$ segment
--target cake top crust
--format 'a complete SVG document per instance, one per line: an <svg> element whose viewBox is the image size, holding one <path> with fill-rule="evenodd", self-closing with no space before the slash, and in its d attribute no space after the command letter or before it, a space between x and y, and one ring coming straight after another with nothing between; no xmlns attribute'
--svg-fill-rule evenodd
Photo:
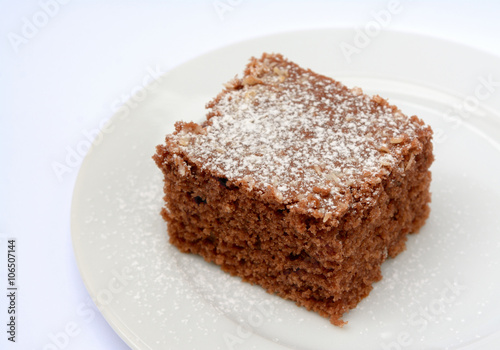
<svg viewBox="0 0 500 350"><path fill-rule="evenodd" d="M337 81L302 68L277 54L264 54L260 59L252 58L241 79L235 78L225 85L225 90L207 105L208 111L207 119L202 125L181 122L176 125L176 132L167 136L167 145L173 153L186 156L197 166L227 180L232 184L268 195L291 208L300 208L324 217L326 222L332 215L345 211L349 205L348 195L351 189L370 183L375 185L392 171L404 171L412 160L407 150L419 148L415 141L419 133L431 131L416 117L407 117L397 108L378 96L368 96L359 88L349 89Z"/></svg>

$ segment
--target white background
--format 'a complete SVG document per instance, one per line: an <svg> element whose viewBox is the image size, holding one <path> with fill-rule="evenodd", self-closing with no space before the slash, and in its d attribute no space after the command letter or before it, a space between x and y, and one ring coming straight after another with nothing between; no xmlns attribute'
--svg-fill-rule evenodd
<svg viewBox="0 0 500 350"><path fill-rule="evenodd" d="M350 27L354 33L374 19L374 14L388 8L388 1L306 1L285 2L220 0L185 1L71 1L42 0L38 1L3 1L0 5L0 123L0 349L128 349L126 345L108 325L91 302L80 277L73 254L70 231L70 206L73 188L86 141L127 97L152 70L162 73L198 55L238 41L274 33L313 28ZM500 56L500 1L407 1L401 0L401 11L390 19L385 29L416 33L442 38L493 53ZM17 238L18 272L17 344L13 346L6 340L7 300L4 296L6 285L6 240L9 236Z"/></svg>

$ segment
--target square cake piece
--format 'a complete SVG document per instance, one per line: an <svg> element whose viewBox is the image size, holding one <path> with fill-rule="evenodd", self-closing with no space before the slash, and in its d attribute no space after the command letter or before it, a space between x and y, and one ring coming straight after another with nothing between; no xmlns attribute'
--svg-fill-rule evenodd
<svg viewBox="0 0 500 350"><path fill-rule="evenodd" d="M277 54L264 54L260 59L252 58L242 77L233 79L217 97L207 105L207 118L202 124L178 122L174 133L166 136L166 144L158 146L154 159L164 175L165 206L161 214L167 222L170 242L183 252L198 254L229 273L327 317L334 325L343 325L342 315L370 293L373 283L381 279L381 264L389 257L394 257L405 249L406 234L417 232L429 215L431 173L429 167L433 161L431 129L415 116L410 118L379 96L368 96L359 88L349 89L337 81L302 68Z"/></svg>

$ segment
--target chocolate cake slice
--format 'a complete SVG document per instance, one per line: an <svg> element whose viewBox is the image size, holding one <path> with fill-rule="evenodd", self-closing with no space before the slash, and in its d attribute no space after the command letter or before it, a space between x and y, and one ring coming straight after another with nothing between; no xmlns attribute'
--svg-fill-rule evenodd
<svg viewBox="0 0 500 350"><path fill-rule="evenodd" d="M208 105L207 119L201 125L191 122L178 122L174 133L166 136L166 144L158 146L153 158L166 177L164 187L166 205L161 214L167 222L170 242L183 252L199 254L208 261L220 265L223 270L329 318L334 325L343 325L342 315L370 293L373 283L381 279L381 264L389 257L394 257L405 249L406 234L417 232L429 215L431 174L428 170L433 160L431 129L415 116L409 118L381 97L364 95L360 88L349 89L337 81L302 68L277 54L264 54L260 59L252 58L241 79L236 78L225 85L225 89Z"/></svg>

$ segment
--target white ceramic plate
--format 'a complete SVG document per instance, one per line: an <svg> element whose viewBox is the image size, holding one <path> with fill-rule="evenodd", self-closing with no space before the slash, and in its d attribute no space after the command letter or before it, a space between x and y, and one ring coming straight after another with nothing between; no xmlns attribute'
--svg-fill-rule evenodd
<svg viewBox="0 0 500 350"><path fill-rule="evenodd" d="M140 94L141 101L128 112L115 115L107 132L98 138L83 164L76 183L72 207L72 234L77 261L88 291L107 320L121 337L134 349L420 349L500 347L500 309L500 214L500 58L441 40L401 33L383 32L347 62L340 48L342 42L353 44L355 32L350 29L330 29L282 34L244 42L209 53L172 70ZM409 238L406 251L383 265L383 280L375 285L370 295L344 318L350 323L342 329L331 325L328 320L228 275L196 256L181 254L168 244L165 224L158 214L162 204L162 177L150 157L177 120L202 120L206 102L222 89L221 84L241 72L249 57L266 51L281 53L301 65L335 78L349 86L362 86L366 92L386 97L409 115L416 114L434 128L436 162L433 166L432 214L420 233Z"/></svg>

